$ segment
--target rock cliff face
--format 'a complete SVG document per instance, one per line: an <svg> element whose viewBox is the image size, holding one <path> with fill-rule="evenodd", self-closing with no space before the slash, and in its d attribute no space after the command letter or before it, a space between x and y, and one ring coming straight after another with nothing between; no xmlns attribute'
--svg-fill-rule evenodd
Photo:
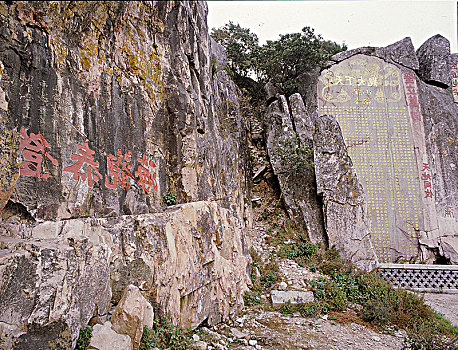
<svg viewBox="0 0 458 350"><path fill-rule="evenodd" d="M193 327L206 320L211 324L239 310L243 304L242 296L247 287L249 256L244 239L244 228L250 220L250 193L245 121L240 111L238 90L224 70L224 50L209 37L206 22L207 8L203 2L0 2L0 122L1 163L0 209L4 207L0 231L0 325L3 344L14 344L17 349L30 348L31 344L74 344L79 328L87 324L92 316L104 318L129 284L136 284L151 301L159 314L170 315L175 323ZM175 193L179 205L164 211L163 195Z"/></svg>
<svg viewBox="0 0 458 350"><path fill-rule="evenodd" d="M313 147L316 181L312 176L294 180L285 187L305 189L316 184L316 192L322 199L322 211L326 241L342 250L344 255L366 267L376 262L392 262L406 260L418 260L431 263L436 260L458 264L457 197L458 193L457 150L456 140L458 107L458 86L457 55L451 55L449 41L438 34L424 43L416 53L409 37L384 48L361 48L336 54L322 72L303 74L303 84L300 89L305 105L299 119L305 125L314 125L310 133L297 133L302 141ZM285 171L272 153L282 139L298 122L291 123L285 97L278 96L271 100L265 114L267 143L273 169L282 185ZM301 191L286 191L282 194L286 203L311 236L317 225L308 226L309 221L299 206L290 204L306 198ZM310 207L305 210L309 217L313 211Z"/></svg>
<svg viewBox="0 0 458 350"><path fill-rule="evenodd" d="M285 96L280 96L278 100L273 102L267 107L263 121L266 134L266 146L271 163L283 192L283 197L291 216L302 226L311 242L315 243L322 242L326 243L326 236L324 231L322 211L317 192L314 169L312 162L313 157L310 153L310 165L301 168L294 172L291 171L294 166L288 159L288 155L283 155L284 152L291 152L295 146L313 150L313 142L314 126L306 113L304 104L299 94L295 94L290 97L288 103ZM289 147L289 143L294 143L296 137L300 140L300 144L293 144L293 147Z"/></svg>

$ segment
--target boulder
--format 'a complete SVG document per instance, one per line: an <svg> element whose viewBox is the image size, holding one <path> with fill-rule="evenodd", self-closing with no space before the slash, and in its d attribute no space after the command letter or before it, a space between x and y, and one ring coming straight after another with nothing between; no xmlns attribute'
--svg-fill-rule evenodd
<svg viewBox="0 0 458 350"><path fill-rule="evenodd" d="M291 216L299 226L303 228L311 242L315 243L326 241L323 225L323 220L321 207L316 195L315 173L313 167L313 123L307 114L300 94L294 94L289 98L290 110L285 96L280 95L279 99L270 104L263 115L263 123L267 139L266 146L272 168L278 179L282 192L283 199ZM296 146L304 150L308 150L309 154L303 153L301 157L303 165L295 171L295 160L289 161L290 151Z"/></svg>
<svg viewBox="0 0 458 350"><path fill-rule="evenodd" d="M423 43L417 51L417 55L419 62L419 69L418 74L423 81L443 87L447 87L451 85L450 68L450 41L438 34L437 34Z"/></svg>
<svg viewBox="0 0 458 350"><path fill-rule="evenodd" d="M45 344L62 336L69 347L76 342L80 328L85 326L94 317L104 318L108 313L111 302L120 304L113 315L114 328L134 335L132 340L137 341L144 324L151 326L152 311L148 303L140 294L134 283L146 293L162 314L170 316L171 321L186 328L196 327L205 320L212 325L237 314L243 307L243 295L250 280L248 273L251 260L245 242L243 220L231 203L216 201L203 201L177 205L165 212L150 214L104 218L83 218L43 223L37 226L22 225L19 230L23 238L0 236L0 324L9 324L0 331L0 341L12 339L23 348L34 342Z"/></svg>
<svg viewBox="0 0 458 350"><path fill-rule="evenodd" d="M351 159L348 155L347 149L339 125L333 116L323 115L316 120L315 127L314 146L315 166L317 186L317 192L323 199L323 211L325 219L325 228L329 242L329 246L334 246L341 251L344 257L352 260L360 266L368 268L374 265L376 257L370 238L370 228L367 221L363 187L359 182Z"/></svg>
<svg viewBox="0 0 458 350"><path fill-rule="evenodd" d="M151 305L143 296L138 288L133 285L128 285L124 291L119 303L116 307L111 317L112 328L118 333L128 335L132 341L134 350L139 348L144 326L145 327L152 328L154 319L154 313Z"/></svg>
<svg viewBox="0 0 458 350"><path fill-rule="evenodd" d="M442 254L445 258L450 260L450 263L454 265L458 265L458 235L454 235L456 236L448 236L440 237L440 249Z"/></svg>
<svg viewBox="0 0 458 350"><path fill-rule="evenodd" d="M419 62L412 42L410 37L407 37L395 43L383 48L376 48L376 56L381 58L388 62L393 63L397 63L413 70L419 70Z"/></svg>
<svg viewBox="0 0 458 350"><path fill-rule="evenodd" d="M90 350L133 350L131 338L125 334L119 334L112 329L110 321L102 325L98 324L94 326L90 343L87 349Z"/></svg>
<svg viewBox="0 0 458 350"><path fill-rule="evenodd" d="M306 303L314 301L314 297L313 292L309 291L290 291L272 290L271 292L272 306L275 307L280 306L288 302L291 304Z"/></svg>

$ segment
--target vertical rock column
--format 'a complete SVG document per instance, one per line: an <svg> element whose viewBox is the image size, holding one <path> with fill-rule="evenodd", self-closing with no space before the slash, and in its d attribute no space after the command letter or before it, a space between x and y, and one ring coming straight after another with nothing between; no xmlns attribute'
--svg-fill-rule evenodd
<svg viewBox="0 0 458 350"><path fill-rule="evenodd" d="M315 127L314 148L315 166L318 194L323 197L323 208L325 227L330 246L334 246L342 251L343 255L353 261L359 266L367 268L371 267L376 261L376 256L370 240L370 231L366 217L366 208L363 188L359 182L347 151L340 127L333 116L323 115L316 120Z"/></svg>
<svg viewBox="0 0 458 350"><path fill-rule="evenodd" d="M306 113L304 104L300 94L296 93L289 98L290 110L285 96L279 96L278 100L271 103L264 114L264 127L267 139L267 149L272 167L281 187L284 201L291 216L306 232L310 241L314 243L327 241L324 230L321 206L316 195L316 185L312 154L308 159L310 166L302 167L295 172L291 171L294 164L290 164L278 153L285 153L286 149L281 149L286 143L297 142L297 146L311 151L313 147L313 123Z"/></svg>

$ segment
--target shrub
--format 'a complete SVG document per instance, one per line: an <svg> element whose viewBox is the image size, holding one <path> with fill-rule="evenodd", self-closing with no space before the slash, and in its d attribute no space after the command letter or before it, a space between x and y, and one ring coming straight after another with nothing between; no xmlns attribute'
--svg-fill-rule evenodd
<svg viewBox="0 0 458 350"><path fill-rule="evenodd" d="M326 312L327 308L323 301L315 301L313 302L305 303L291 304L288 302L282 305L276 309L283 314L293 314L299 312L302 317L318 317L321 313Z"/></svg>
<svg viewBox="0 0 458 350"><path fill-rule="evenodd" d="M335 311L342 311L346 309L348 304L348 299L346 295L344 289L331 279L321 278L311 282L311 286L316 300L323 302L323 306L325 306L324 312Z"/></svg>
<svg viewBox="0 0 458 350"><path fill-rule="evenodd" d="M140 350L151 350L156 347L162 349L179 350L192 349L192 339L193 330L186 330L180 327L174 325L170 322L163 318L158 319L160 320L156 320L155 319L152 330L145 326L142 336L140 346Z"/></svg>
<svg viewBox="0 0 458 350"><path fill-rule="evenodd" d="M87 326L84 328L80 329L79 337L76 343L76 345L75 350L86 350L89 345L93 330L91 326Z"/></svg>
<svg viewBox="0 0 458 350"><path fill-rule="evenodd" d="M404 340L403 350L456 350L458 347L458 337L444 335L440 328L434 322L419 320L413 324L412 328L408 331L407 336Z"/></svg>
<svg viewBox="0 0 458 350"><path fill-rule="evenodd" d="M256 290L251 290L253 291L246 291L243 297L245 306L253 306L261 303L260 294L260 292Z"/></svg>
<svg viewBox="0 0 458 350"><path fill-rule="evenodd" d="M293 175L298 175L302 172L308 169L313 168L313 150L308 147L302 143L298 134L294 133L285 139L280 141L278 146L274 148L272 154L278 158L284 168L288 169L288 172Z"/></svg>
<svg viewBox="0 0 458 350"><path fill-rule="evenodd" d="M176 205L177 203L176 199L176 195L172 192L167 192L163 197L164 203L168 206Z"/></svg>

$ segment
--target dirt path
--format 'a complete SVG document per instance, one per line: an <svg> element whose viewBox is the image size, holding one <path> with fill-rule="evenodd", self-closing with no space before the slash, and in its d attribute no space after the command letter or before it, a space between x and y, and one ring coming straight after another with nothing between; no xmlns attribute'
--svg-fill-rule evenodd
<svg viewBox="0 0 458 350"><path fill-rule="evenodd" d="M452 294L425 293L424 294L424 299L425 303L433 308L433 310L441 314L453 324L453 325L458 327L458 293Z"/></svg>
<svg viewBox="0 0 458 350"><path fill-rule="evenodd" d="M209 349L237 349L241 350L256 349L282 350L313 349L328 350L332 349L349 350L389 350L402 348L404 334L396 332L396 335L380 334L371 329L356 323L340 323L331 316L316 319L304 318L297 316L284 316L277 312L268 312L251 309L247 309L242 317L231 326L226 324L219 325L215 331L209 331L215 336L215 340Z"/></svg>

